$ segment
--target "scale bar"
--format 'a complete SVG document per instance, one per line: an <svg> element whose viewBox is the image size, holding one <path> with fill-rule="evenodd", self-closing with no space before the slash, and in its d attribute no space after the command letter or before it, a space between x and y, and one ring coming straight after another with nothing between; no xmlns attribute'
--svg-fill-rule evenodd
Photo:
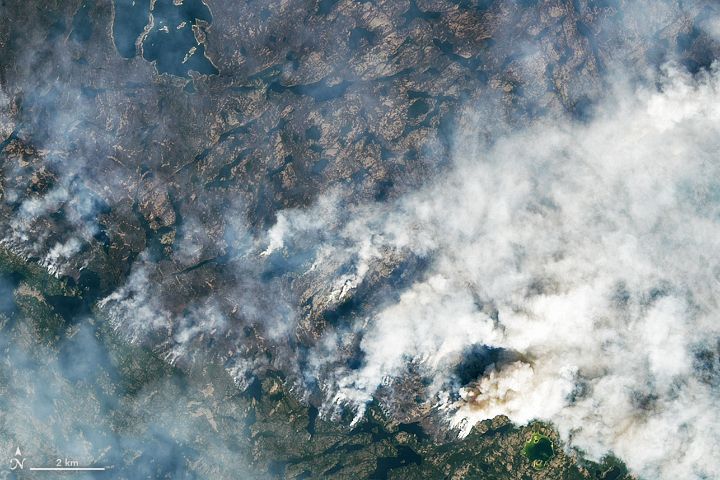
<svg viewBox="0 0 720 480"><path fill-rule="evenodd" d="M32 467L28 470L35 471L105 471L107 467Z"/></svg>

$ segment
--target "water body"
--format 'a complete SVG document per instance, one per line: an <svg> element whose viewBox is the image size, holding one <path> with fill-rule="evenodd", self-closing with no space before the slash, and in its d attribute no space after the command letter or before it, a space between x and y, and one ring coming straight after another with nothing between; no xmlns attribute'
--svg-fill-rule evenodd
<svg viewBox="0 0 720 480"><path fill-rule="evenodd" d="M381 457L377 459L376 469L373 473L370 478L381 480L386 480L391 470L408 466L412 464L420 465L422 462L422 457L409 447L405 446L396 446L398 454L396 457Z"/></svg>
<svg viewBox="0 0 720 480"><path fill-rule="evenodd" d="M136 50L135 43L149 21L150 0L114 0L114 5L113 38L115 46L121 56L128 59L136 56Z"/></svg>
<svg viewBox="0 0 720 480"><path fill-rule="evenodd" d="M203 74L211 75L219 73L217 69L205 55L205 47L203 41L199 42L199 37L204 37L207 28L212 21L211 11L201 0L185 0L181 5L175 5L172 0L159 0L155 3L152 13L154 21L153 27L143 42L143 58L149 61L154 62L159 73L167 73L177 76L187 76L191 70Z"/></svg>
<svg viewBox="0 0 720 480"><path fill-rule="evenodd" d="M316 430L316 422L319 414L319 410L314 406L310 406L308 410L308 422L306 428L307 432L311 435L314 435Z"/></svg>
<svg viewBox="0 0 720 480"><path fill-rule="evenodd" d="M552 457L554 456L553 443L548 437L534 432L531 437L524 446L523 453L530 461L535 469L539 469L544 468Z"/></svg>
<svg viewBox="0 0 720 480"><path fill-rule="evenodd" d="M94 2L86 1L81 6L73 17L72 24L72 30L70 34L70 39L79 43L84 44L90 39L93 29L90 14L90 10L94 4Z"/></svg>

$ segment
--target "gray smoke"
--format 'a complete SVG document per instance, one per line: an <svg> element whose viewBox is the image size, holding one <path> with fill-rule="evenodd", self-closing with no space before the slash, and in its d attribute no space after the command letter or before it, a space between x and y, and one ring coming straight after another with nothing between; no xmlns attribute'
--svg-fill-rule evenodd
<svg viewBox="0 0 720 480"><path fill-rule="evenodd" d="M353 278L336 278L336 291L350 290L362 279L366 261L388 249L432 258L431 269L396 300L369 313L362 326L364 365L357 370L337 372L334 401L361 406L413 362L435 379L431 393L437 404L465 434L477 421L503 414L521 424L537 418L555 423L569 445L580 448L596 459L612 451L645 478L716 478L720 470L713 453L720 442L718 406L718 296L720 292L720 164L716 158L720 143L720 79L715 69L692 76L670 64L656 77L657 87L618 85L586 124L566 119L547 120L487 144L479 141L472 126L483 119L467 115L454 154L454 169L445 177L393 204L356 212L333 239L317 248L325 258L340 258L348 251L361 252ZM486 371L483 377L461 389L461 398L455 401L446 383L463 350L479 343L520 353L521 360ZM331 227L319 217L310 226L304 212L281 214L267 241L269 250L282 248L285 239ZM495 306L497 318L478 308L478 301Z"/></svg>
<svg viewBox="0 0 720 480"><path fill-rule="evenodd" d="M234 476L245 478L266 478L249 467L248 451L228 447L225 437L220 434L210 409L214 401L202 379L178 378L170 371L158 371L156 362L141 350L125 351L105 336L100 341L96 323L80 318L55 345L38 338L32 326L43 318L27 319L16 309L0 304L0 407L4 413L0 418L0 450L9 460L19 447L25 460L24 471L11 472L7 467L0 474L0 478L33 478L29 467L54 467L58 458L76 461L82 466L108 467L111 471L101 474L120 479L145 478L226 478ZM38 302L40 312L45 301L41 293L23 284L13 292L10 282L0 275L0 292L7 301ZM80 473L75 478L97 478L97 473ZM138 362L140 370L132 372L134 362Z"/></svg>
<svg viewBox="0 0 720 480"><path fill-rule="evenodd" d="M712 455L719 441L717 406L719 338L717 297L720 292L720 264L714 252L720 251L720 166L716 157L720 141L720 80L715 69L693 75L670 63L650 83L639 86L619 82L586 122L562 118L540 120L526 129L484 142L475 127L484 119L470 107L459 127L451 170L424 188L393 202L346 209L342 191L323 196L313 208L279 212L277 223L242 252L246 275L269 258L308 257L299 264L298 281L309 277L325 285L313 301L334 304L353 295L374 264L389 255L429 258L431 267L397 298L383 301L347 329L329 330L311 353L305 376L322 380L327 412L335 405L356 407L358 416L380 387L387 387L413 363L432 379L426 398L465 435L477 421L503 414L521 424L537 418L555 423L568 444L596 459L612 451L645 478L713 478L720 474ZM460 389L452 383L453 369L467 348L480 344L516 352L519 360L488 369L482 377ZM185 315L171 322L165 313L140 323L146 327L181 328L173 337L180 346L196 335L227 325L212 308L213 325L189 324ZM129 312L145 312L154 301L122 290L104 301L116 306L115 318L129 318ZM357 338L365 361L355 370L342 365L337 353ZM145 276L128 280L138 292L148 292ZM478 305L492 305L496 316Z"/></svg>
<svg viewBox="0 0 720 480"><path fill-rule="evenodd" d="M263 367L260 353L281 345L273 367L286 370L297 354L288 346L307 312L305 301L317 312L329 311L360 294L380 268L392 269L406 259L421 259L429 267L391 294L379 293L346 325L323 328L296 370L297 391L306 396L316 382L326 414L350 405L360 419L365 405L413 366L430 380L423 399L465 435L477 421L503 414L520 424L537 418L555 423L568 445L585 450L593 459L612 451L645 478L718 478L720 467L713 457L718 446L720 357L717 297L720 289L720 250L719 75L716 69L691 75L671 62L659 74L642 68L646 51L634 48L643 41L675 39L700 12L701 2L660 2L621 4L622 26L615 16L593 25L584 48L604 47L587 65L568 64L560 95L542 106L558 112L580 97L605 95L589 116L529 118L500 119L505 97L469 104L456 129L451 168L427 179L427 185L398 199L359 206L343 187L322 194L311 207L280 211L272 228L251 230L244 222L245 208L226 205L223 220L206 220L222 202L197 207L197 218L185 215L178 229L159 241L173 248L164 260L155 259L142 239L128 239L131 251L147 250L134 260L122 285L98 304L101 317L132 341L154 346L171 364L202 357L211 342L240 386ZM143 149L134 121L125 125L110 107L98 121L77 88L41 81L43 96L31 99L40 111L63 94L76 100L78 110L54 114L44 152L10 153L2 172L7 179L30 175L27 162L45 166L54 181L38 195L27 193L31 178L3 188L3 244L57 274L84 269L83 250L90 247L104 209L136 206L155 233L177 222L164 177L151 178L122 164ZM551 42L515 44L499 30L491 34L517 52L510 67L520 86L537 97L547 90L536 58L564 56ZM478 345L514 352L509 361L489 367L480 377L460 386L454 372L465 351ZM13 121L11 96L0 90L0 134L33 138ZM75 152L65 148L67 138L83 138L83 121L107 123L110 135L82 141ZM534 12L509 2L492 11L500 25ZM355 95L345 97L343 116L381 105L377 99ZM316 72L283 72L287 85L316 74L318 80L333 70L330 55ZM158 138L185 135L183 122L174 118L158 122ZM23 407L19 396L8 399L7 411L25 408L28 416L42 417L43 397ZM396 122L379 114L373 133L397 139ZM430 127L421 134L423 162L434 153L435 135ZM709 17L699 25L711 36L720 37L718 22ZM225 269L213 285L203 274L203 265ZM513 87L493 77L483 95ZM599 62L615 55L625 67L613 70ZM18 62L32 79L37 61ZM346 353L355 349L362 361L349 367ZM24 389L38 392L51 375ZM200 142L187 146L189 158L200 150ZM351 70L348 79L364 78L368 72ZM245 327L253 331L254 346L243 336ZM594 7L580 0L577 15ZM468 53L469 46L457 45L457 57ZM547 11L560 17L568 12L559 7ZM147 99L133 107L141 110L154 103ZM407 66L400 59L388 76ZM578 28L579 20L568 18L567 28ZM357 65L372 64L373 51ZM141 229L133 224L117 234Z"/></svg>

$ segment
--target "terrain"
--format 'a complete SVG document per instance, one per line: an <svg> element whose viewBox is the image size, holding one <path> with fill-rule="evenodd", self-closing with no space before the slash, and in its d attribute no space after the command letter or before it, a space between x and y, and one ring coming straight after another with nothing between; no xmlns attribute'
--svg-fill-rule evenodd
<svg viewBox="0 0 720 480"><path fill-rule="evenodd" d="M343 379L366 365L363 326L375 308L397 300L431 269L431 256L381 245L367 260L348 236L356 221L449 174L466 131L488 143L544 118L588 122L617 70L638 83L671 59L692 75L709 68L720 48L704 23L718 10L712 2L469 0L169 1L4 1L0 3L0 272L2 348L0 447L11 454L18 444L40 464L70 454L89 464L112 465L114 478L414 478L631 479L626 466L610 452L595 462L565 443L552 423L537 421L518 426L502 415L479 422L463 437L440 411L431 378L411 359L402 374L383 383L363 409L339 394ZM453 401L489 369L522 355L478 346L464 350L451 371ZM538 468L523 450L536 433L551 441L553 456ZM477 309L497 321L499 308L489 299L477 299ZM284 223L313 234L276 240Z"/></svg>

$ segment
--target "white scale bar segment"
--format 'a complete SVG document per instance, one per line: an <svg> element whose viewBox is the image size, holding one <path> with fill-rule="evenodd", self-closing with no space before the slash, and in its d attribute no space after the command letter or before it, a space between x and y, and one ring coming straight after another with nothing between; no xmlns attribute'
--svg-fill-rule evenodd
<svg viewBox="0 0 720 480"><path fill-rule="evenodd" d="M35 471L105 471L107 467L32 467L28 470Z"/></svg>

